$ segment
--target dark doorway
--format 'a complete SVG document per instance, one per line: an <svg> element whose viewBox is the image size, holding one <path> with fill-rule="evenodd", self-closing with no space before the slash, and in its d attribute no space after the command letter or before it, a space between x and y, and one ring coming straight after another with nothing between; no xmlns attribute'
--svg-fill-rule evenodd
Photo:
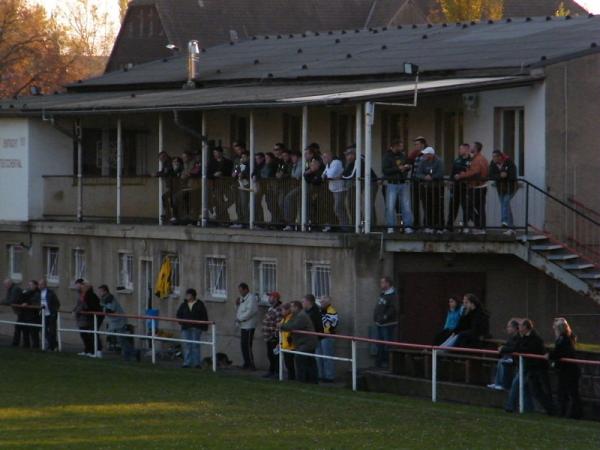
<svg viewBox="0 0 600 450"><path fill-rule="evenodd" d="M459 296L461 300L464 293L472 293L476 295L485 303L486 273L437 273L405 273L400 275L399 280L400 293L403 300L399 334L399 338L404 341L425 344L431 344L436 333L442 329L446 316L449 296Z"/></svg>

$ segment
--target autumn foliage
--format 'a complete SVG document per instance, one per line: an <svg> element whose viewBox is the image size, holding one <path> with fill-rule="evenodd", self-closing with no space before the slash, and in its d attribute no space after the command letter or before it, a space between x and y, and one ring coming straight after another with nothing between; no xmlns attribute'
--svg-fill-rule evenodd
<svg viewBox="0 0 600 450"><path fill-rule="evenodd" d="M31 4L26 0L0 0L0 98L29 94L32 87L39 88L43 94L63 89L64 85L74 81L103 73L106 57L106 52L110 47L114 37L103 30L102 25L106 26L106 17L102 17L97 10L89 6L89 0L76 0L62 3L69 6L62 11L62 16L49 15L42 6Z"/></svg>

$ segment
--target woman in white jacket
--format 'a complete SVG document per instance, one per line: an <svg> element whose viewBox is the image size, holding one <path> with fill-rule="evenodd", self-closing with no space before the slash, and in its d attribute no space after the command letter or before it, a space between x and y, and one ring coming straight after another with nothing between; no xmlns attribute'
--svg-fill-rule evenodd
<svg viewBox="0 0 600 450"><path fill-rule="evenodd" d="M252 348L254 334L257 323L258 307L258 301L255 295L251 293L246 283L240 283L238 287L240 295L236 302L237 309L236 314L236 323L239 327L241 331L241 349L244 361L242 369L255 370Z"/></svg>

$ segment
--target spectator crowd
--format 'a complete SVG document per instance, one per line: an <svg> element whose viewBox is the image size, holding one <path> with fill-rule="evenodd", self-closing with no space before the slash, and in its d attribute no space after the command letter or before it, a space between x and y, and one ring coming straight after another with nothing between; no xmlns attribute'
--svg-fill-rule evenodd
<svg viewBox="0 0 600 450"><path fill-rule="evenodd" d="M498 347L499 357L494 380L487 388L508 391L505 408L508 413L517 409L520 382L524 387L524 407L527 412L534 409L533 399L550 415L556 414L577 419L582 417L582 407L579 392L580 369L575 363L565 362L563 358L575 358L576 337L565 318L558 318L554 320L555 345L549 352L530 319L510 319L506 327L507 341ZM283 362L288 379L306 383L332 383L336 380L335 354L335 335L341 320L330 298L325 296L317 300L313 294L307 294L300 300L284 302L279 292L270 292L268 296L268 306L262 318L262 331L269 367L263 378L276 378L279 371L279 355L283 351ZM102 340L95 330L105 330L109 333L107 341L112 350L119 350L125 360L140 360L141 353L130 336L135 330L128 323L122 307L106 285L99 286L97 295L90 283L80 279L74 282L77 294L72 312L80 332L83 349L79 356L102 357ZM53 290L49 289L45 279L29 281L24 291L9 278L3 282L7 294L2 304L12 306L17 318L11 345L29 348L44 348L49 351L57 351L57 319L61 303ZM489 315L476 295L468 293L461 298L451 296L443 328L435 337L433 344L444 355L451 348L461 349L468 348L483 349L489 335ZM376 342L375 367L387 368L390 360L389 347L398 337L400 298L390 276L380 279L380 293L373 305L373 318ZM207 309L195 290L189 288L175 315L180 327L183 346L183 368L202 368L201 337L209 326ZM242 361L241 370L256 371L253 348L254 335L259 323L259 300L246 283L239 283L239 295L235 302L235 325L239 330ZM553 398L549 375L551 365L558 371L557 403ZM538 359L524 357L523 380L519 379L515 354L539 355ZM46 341L41 345L40 330L43 326Z"/></svg>
<svg viewBox="0 0 600 450"><path fill-rule="evenodd" d="M290 150L282 143L275 144L271 152L255 152L252 172L249 152L242 142L232 144L232 159L227 158L222 147L215 147L206 166L207 192L206 196L207 220L241 229L249 224L250 195L254 194L255 224L288 231L295 230L299 222L302 179L307 183L307 221L310 229L350 231L356 215L356 179L358 169L362 180L366 174L364 157L357 162L356 146L350 146L339 156L329 151L322 151L319 143L312 143L302 152ZM386 227L388 232L402 231L408 235L417 229L429 234L456 231L457 218L460 231L485 234L487 226L486 212L488 185L495 185L500 206L501 224L507 234L513 234L515 225L510 203L518 188L517 169L511 158L500 150L494 150L491 163L483 156L483 145L479 142L461 144L450 173L445 174L443 161L424 137L416 137L413 151L407 152L403 141L394 139L382 159L381 176L371 169L371 190L372 222L376 223L376 199L380 189L384 197ZM159 155L163 213L163 219L173 224L201 222L202 171L200 155L185 151L180 157L172 157L163 151Z"/></svg>

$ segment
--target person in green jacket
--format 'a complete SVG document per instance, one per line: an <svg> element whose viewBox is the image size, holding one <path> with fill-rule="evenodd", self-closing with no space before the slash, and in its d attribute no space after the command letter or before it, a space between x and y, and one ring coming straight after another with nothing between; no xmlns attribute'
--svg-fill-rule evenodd
<svg viewBox="0 0 600 450"><path fill-rule="evenodd" d="M297 333L293 333L293 331L315 331L313 324L309 316L304 310L302 303L298 301L292 301L291 306L292 316L290 320L280 326L282 331L292 331L292 338L294 345L296 351L311 354L315 352L318 344L318 338L315 336ZM310 376L311 362L311 356L303 355L295 355L295 363L296 379L301 382L308 382L313 381Z"/></svg>

